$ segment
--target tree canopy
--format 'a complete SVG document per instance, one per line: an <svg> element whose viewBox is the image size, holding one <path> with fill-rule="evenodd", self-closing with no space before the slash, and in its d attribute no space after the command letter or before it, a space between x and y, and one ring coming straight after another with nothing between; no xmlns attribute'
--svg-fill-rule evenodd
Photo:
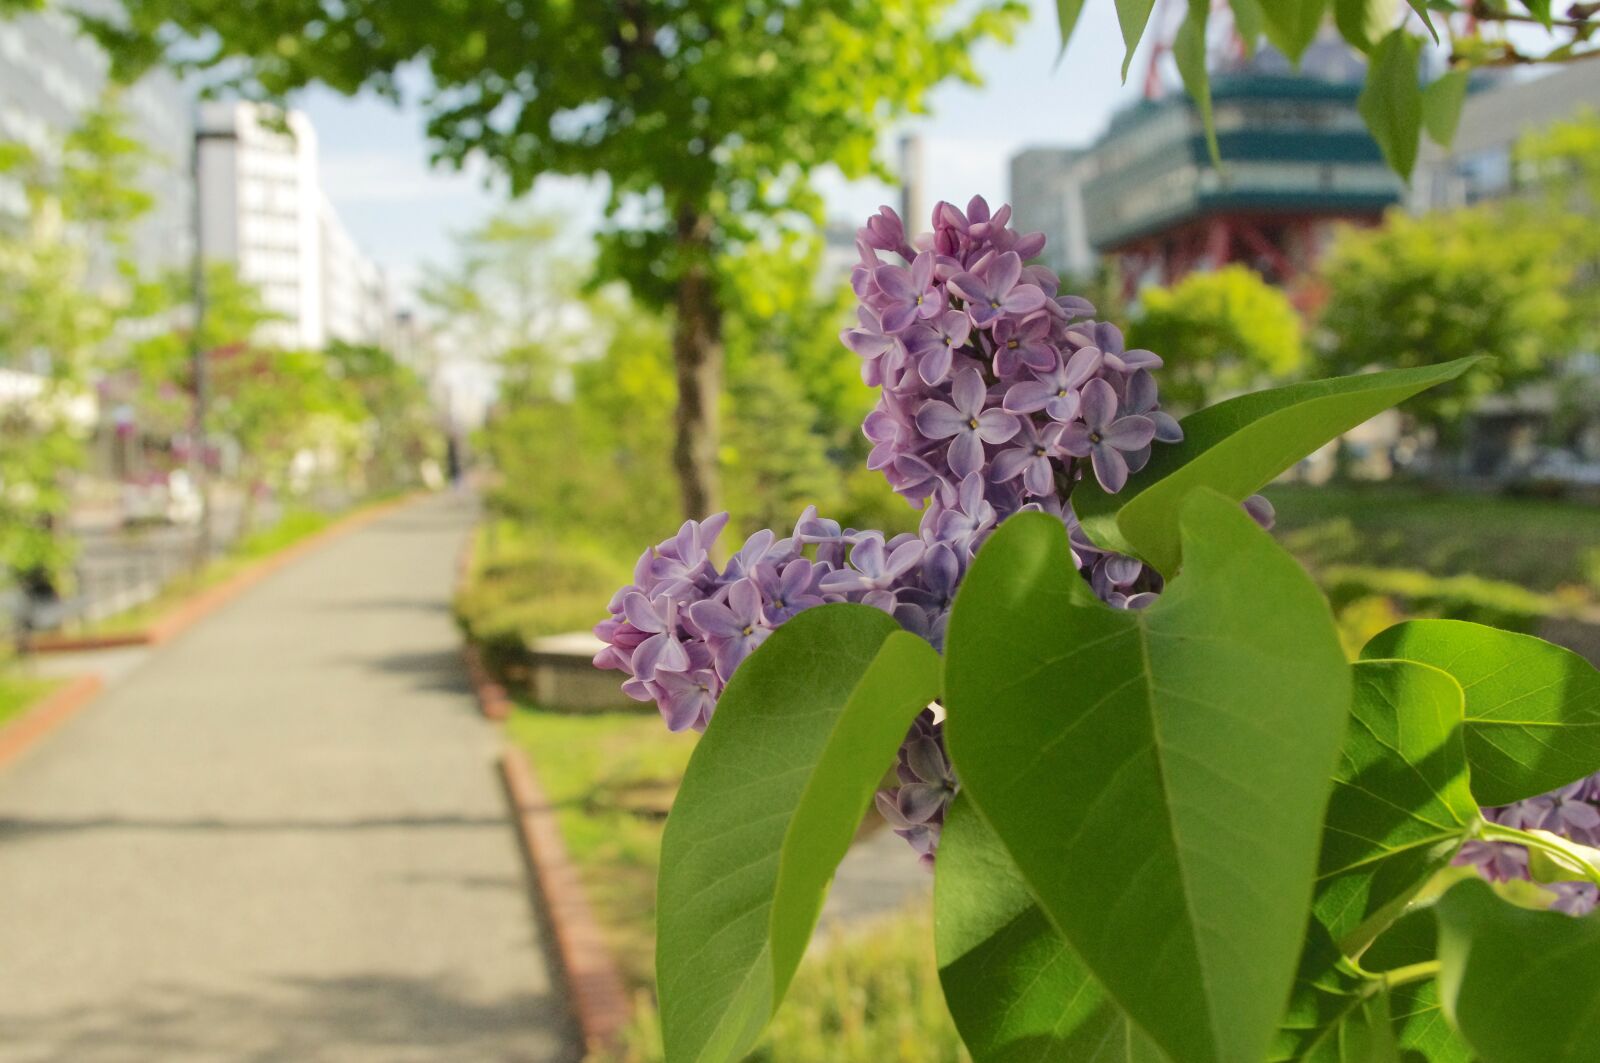
<svg viewBox="0 0 1600 1063"><path fill-rule="evenodd" d="M1021 0L805 0L614 0L533 4L495 0L420 0L402 5L375 0L261 0L123 0L115 17L79 16L126 76L163 59L247 94L280 98L316 83L350 95L367 88L398 100L403 70L420 69L428 85L421 100L435 159L455 166L482 157L521 194L543 173L602 177L608 182L608 221L600 257L600 277L625 280L643 304L674 308L678 407L674 453L685 509L698 516L716 506L717 403L721 388L721 324L725 282L713 268L720 255L765 240L797 221L815 221L821 206L808 178L829 163L853 178L883 172L874 154L886 122L924 107L929 90L947 78L977 80L970 53L980 40L1007 39L1027 10Z"/></svg>

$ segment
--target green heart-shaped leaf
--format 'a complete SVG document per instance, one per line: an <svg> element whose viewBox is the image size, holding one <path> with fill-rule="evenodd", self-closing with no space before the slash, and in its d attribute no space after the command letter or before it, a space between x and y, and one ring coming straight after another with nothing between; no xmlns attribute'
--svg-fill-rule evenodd
<svg viewBox="0 0 1600 1063"><path fill-rule="evenodd" d="M1390 1006L1398 1047L1408 1054L1408 1061L1417 1056L1429 1063L1472 1063L1472 1054L1445 1017L1441 1006L1437 978L1428 978L1395 986L1389 990ZM1380 974L1430 962L1437 958L1437 923L1432 904L1410 910L1381 934L1361 958L1362 967L1369 972Z"/></svg>
<svg viewBox="0 0 1600 1063"><path fill-rule="evenodd" d="M1593 1063L1600 1041L1600 913L1577 919L1557 913L1524 910L1500 900L1486 883L1468 880L1452 888L1436 906L1439 923L1440 987L1444 1009L1482 1063Z"/></svg>
<svg viewBox="0 0 1600 1063"><path fill-rule="evenodd" d="M1576 653L1531 636L1454 620L1413 620L1396 625L1376 635L1361 651L1362 658L1398 658L1422 662L1451 673L1466 693L1465 749L1471 772L1471 789L1479 803L1487 806L1504 805L1559 788L1600 769L1600 672Z"/></svg>
<svg viewBox="0 0 1600 1063"><path fill-rule="evenodd" d="M1262 1058L1289 994L1306 924L1323 815L1350 704L1350 677L1327 605L1308 576L1228 498L1197 490L1180 517L1187 566L1154 606L1144 611L1116 611L1097 602L1075 569L1061 521L1043 514L1022 514L1007 521L984 546L959 591L948 631L946 665L947 740L966 793L1001 839L1032 893L1098 982L1177 1063L1223 1063Z"/></svg>
<svg viewBox="0 0 1600 1063"><path fill-rule="evenodd" d="M1424 390L1456 378L1482 359L1466 358L1441 365L1358 375L1286 386L1242 396L1196 412L1182 421L1185 438L1180 444L1157 446L1148 464L1116 495L1105 493L1091 477L1076 485L1072 498L1073 509L1090 537L1105 547L1142 558L1167 575L1176 573L1181 555L1178 521L1179 504L1197 487L1209 488L1239 502L1323 445L1380 412Z"/></svg>
<svg viewBox="0 0 1600 1063"><path fill-rule="evenodd" d="M1326 820L1314 913L1333 936L1351 955L1360 951L1430 877L1447 864L1481 817L1471 794L1462 739L1464 697L1460 685L1444 670L1410 661L1373 659L1355 665L1352 712Z"/></svg>
<svg viewBox="0 0 1600 1063"><path fill-rule="evenodd" d="M672 1063L722 1063L739 1059L757 1040L789 984L810 937L827 888L879 783L917 714L938 695L939 657L926 642L902 630L890 616L866 606L840 604L812 608L784 624L738 669L691 759L663 836L658 902L657 977L667 1058Z"/></svg>
<svg viewBox="0 0 1600 1063"><path fill-rule="evenodd" d="M975 1063L1048 1063L1069 1059L1081 1063L1164 1063L1166 1057L1132 1024L1095 981L1037 905L1003 845L965 797L958 797L950 810L941 835L936 865L935 937L946 1004Z"/></svg>

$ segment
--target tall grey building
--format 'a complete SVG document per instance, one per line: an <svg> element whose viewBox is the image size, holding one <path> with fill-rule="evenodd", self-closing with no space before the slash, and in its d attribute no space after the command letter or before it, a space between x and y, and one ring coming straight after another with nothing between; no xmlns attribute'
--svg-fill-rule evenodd
<svg viewBox="0 0 1600 1063"><path fill-rule="evenodd" d="M1043 231L1047 242L1041 257L1048 266L1064 277L1085 278L1092 274L1096 265L1096 256L1088 241L1083 208L1082 190L1087 173L1085 150L1076 148L1038 147L1024 150L1011 158L1009 170L1009 197L1013 210L1013 224L1021 231Z"/></svg>
<svg viewBox="0 0 1600 1063"><path fill-rule="evenodd" d="M0 142L18 143L47 156L101 99L107 85L108 62L98 45L79 34L73 21L56 9L0 20ZM121 93L119 102L128 119L128 132L147 147L152 155L140 178L144 190L152 196L153 207L134 230L132 251L135 263L148 272L187 264L191 249L193 190L189 173L192 136L191 107L188 93L172 75L157 69ZM18 211L17 189L0 184L0 212ZM107 0L79 0L79 6L96 14L113 15L117 8Z"/></svg>

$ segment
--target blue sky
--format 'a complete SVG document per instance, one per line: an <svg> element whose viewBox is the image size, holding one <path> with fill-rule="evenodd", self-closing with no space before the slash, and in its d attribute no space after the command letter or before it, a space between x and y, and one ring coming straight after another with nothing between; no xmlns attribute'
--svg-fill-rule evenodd
<svg viewBox="0 0 1600 1063"><path fill-rule="evenodd" d="M1138 96L1146 61L1136 57L1127 86L1119 84L1121 44L1111 3L1089 3L1067 55L1057 64L1058 37L1052 0L1031 0L1032 16L1011 48L987 47L974 57L985 83L981 88L951 84L933 94L931 115L905 124L924 133L925 173L930 201L945 198L961 202L978 192L998 203L1006 195L1006 159L1024 145L1081 143L1098 134L1117 105ZM458 172L428 166L422 115L414 106L397 108L377 98L349 99L319 90L298 100L316 124L324 185L339 214L362 247L387 270L399 291L406 293L425 263L449 261L451 233L471 227L505 200L481 168ZM821 180L833 216L860 218L894 195L871 182L847 183L834 174ZM570 179L544 179L530 193L535 203L592 219L597 211L595 189ZM891 152L900 128L885 139L884 150Z"/></svg>

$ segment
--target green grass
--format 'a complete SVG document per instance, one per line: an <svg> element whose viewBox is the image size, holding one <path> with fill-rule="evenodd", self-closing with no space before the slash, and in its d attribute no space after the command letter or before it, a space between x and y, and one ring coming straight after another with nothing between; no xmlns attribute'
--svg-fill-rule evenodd
<svg viewBox="0 0 1600 1063"><path fill-rule="evenodd" d="M488 665L513 687L529 641L549 635L588 630L607 615L607 604L617 588L630 581L631 562L618 558L594 542L580 538L549 535L505 521L493 521L478 529L473 570L455 602L456 616L465 633L482 647Z"/></svg>
<svg viewBox="0 0 1600 1063"><path fill-rule="evenodd" d="M49 693L60 686L64 680L52 678L39 678L18 675L0 670L0 725L21 714Z"/></svg>
<svg viewBox="0 0 1600 1063"><path fill-rule="evenodd" d="M1600 597L1600 508L1575 502L1429 491L1412 486L1387 484L1326 486L1279 485L1266 491L1277 508L1279 539L1312 569L1349 565L1386 569L1411 569L1444 577L1473 576L1547 594L1558 592L1565 601L1592 601Z"/></svg>
<svg viewBox="0 0 1600 1063"><path fill-rule="evenodd" d="M529 754L548 798L557 807L559 825L597 914L608 933L630 988L646 988L653 983L654 888L664 820L693 748L695 735L668 733L657 714L564 715L524 706L508 720L508 735Z"/></svg>

